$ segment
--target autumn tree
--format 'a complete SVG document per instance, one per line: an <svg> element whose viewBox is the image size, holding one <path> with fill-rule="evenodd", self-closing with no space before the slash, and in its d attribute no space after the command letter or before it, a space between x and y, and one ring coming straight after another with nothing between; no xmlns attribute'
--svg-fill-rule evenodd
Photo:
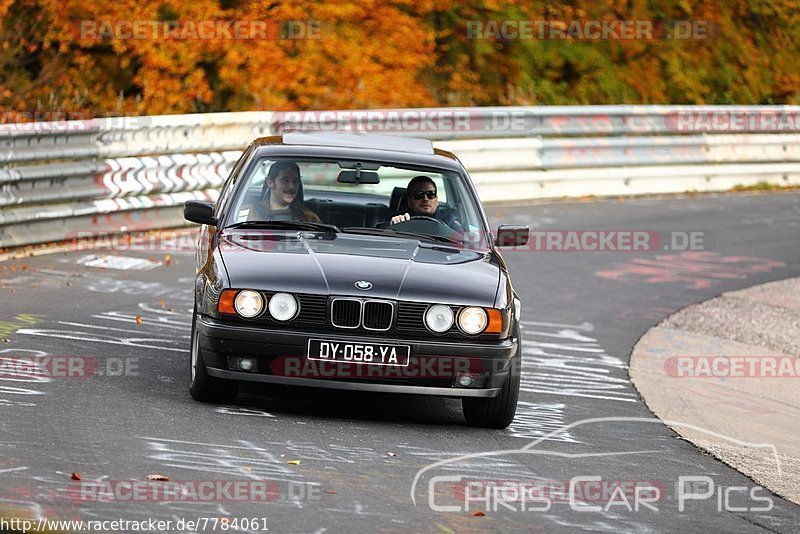
<svg viewBox="0 0 800 534"><path fill-rule="evenodd" d="M800 12L790 0L732 1L723 3L707 0L578 0L559 2L512 0L447 1L443 0L272 1L254 0L119 0L107 3L94 0L0 0L0 104L8 121L18 112L60 112L90 115L191 113L213 111L374 108L378 107L654 103L800 103L800 73L796 58L800 52ZM573 21L650 21L660 31L677 21L701 21L708 29L707 36L689 39L654 39L506 38L488 33L477 37L468 30L470 22L545 20L555 24ZM186 29L203 21L257 21L269 23L274 31L262 38L231 38L222 32L210 38L187 35L165 38L156 32L133 38L114 30L120 23L152 22ZM314 31L295 39L280 34L291 24ZM101 27L112 28L109 32L87 31Z"/></svg>

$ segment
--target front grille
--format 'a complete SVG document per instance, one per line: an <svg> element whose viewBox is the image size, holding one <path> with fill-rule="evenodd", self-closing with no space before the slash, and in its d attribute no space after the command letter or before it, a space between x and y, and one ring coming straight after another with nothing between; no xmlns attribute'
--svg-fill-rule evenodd
<svg viewBox="0 0 800 534"><path fill-rule="evenodd" d="M390 302L380 301L368 301L364 303L363 323L364 329L371 330L383 331L387 330L391 327L394 307Z"/></svg>
<svg viewBox="0 0 800 534"><path fill-rule="evenodd" d="M424 303L408 302L400 302L399 306L397 322L397 328L400 332L417 334L424 333L428 333L427 329L424 323L424 314L429 305Z"/></svg>
<svg viewBox="0 0 800 534"><path fill-rule="evenodd" d="M299 302L300 310L298 316L294 322L299 325L319 328L325 326L327 322L327 310L328 298L324 295L319 295L301 294L297 296Z"/></svg>
<svg viewBox="0 0 800 534"><path fill-rule="evenodd" d="M360 300L339 298L332 301L331 308L331 322L333 326L341 328L358 328L361 323L362 302Z"/></svg>

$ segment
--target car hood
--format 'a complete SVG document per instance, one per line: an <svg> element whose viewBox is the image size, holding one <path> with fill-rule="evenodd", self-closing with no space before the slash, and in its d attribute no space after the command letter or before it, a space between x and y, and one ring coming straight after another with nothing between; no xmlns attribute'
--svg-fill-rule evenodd
<svg viewBox="0 0 800 534"><path fill-rule="evenodd" d="M242 288L299 293L342 295L454 304L494 306L500 275L500 267L490 253L468 250L416 240L347 234L240 232L235 231L219 235L219 248L232 288ZM368 290L359 290L354 283L359 281L369 282L373 286Z"/></svg>

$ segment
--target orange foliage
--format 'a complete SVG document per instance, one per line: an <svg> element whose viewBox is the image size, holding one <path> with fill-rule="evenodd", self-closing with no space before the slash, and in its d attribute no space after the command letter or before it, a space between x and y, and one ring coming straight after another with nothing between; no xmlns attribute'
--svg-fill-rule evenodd
<svg viewBox="0 0 800 534"><path fill-rule="evenodd" d="M191 0L0 0L0 107L7 111L80 113L88 115L157 114L274 109L333 109L454 105L650 103L795 103L800 101L800 72L796 67L800 43L800 16L788 0L764 0L756 5L743 0L721 3L710 0L580 0L560 3L524 0L449 1L445 0ZM608 41L471 39L466 32L468 21L537 20L545 19L662 20L702 19L712 24L712 37L698 41ZM124 38L118 26L135 20L195 28L202 21L271 23L268 38L236 39L219 32L210 38L173 39L150 33L141 38ZM96 39L87 30L104 24L116 31ZM297 39L278 38L288 27L313 37Z"/></svg>

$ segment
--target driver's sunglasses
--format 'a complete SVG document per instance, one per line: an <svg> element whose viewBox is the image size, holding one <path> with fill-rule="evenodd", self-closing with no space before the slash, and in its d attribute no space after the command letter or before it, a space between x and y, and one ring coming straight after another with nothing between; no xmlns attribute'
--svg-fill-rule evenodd
<svg viewBox="0 0 800 534"><path fill-rule="evenodd" d="M413 192L411 196L415 200L420 200L426 197L430 200L432 200L437 197L437 192L434 190L420 190Z"/></svg>

